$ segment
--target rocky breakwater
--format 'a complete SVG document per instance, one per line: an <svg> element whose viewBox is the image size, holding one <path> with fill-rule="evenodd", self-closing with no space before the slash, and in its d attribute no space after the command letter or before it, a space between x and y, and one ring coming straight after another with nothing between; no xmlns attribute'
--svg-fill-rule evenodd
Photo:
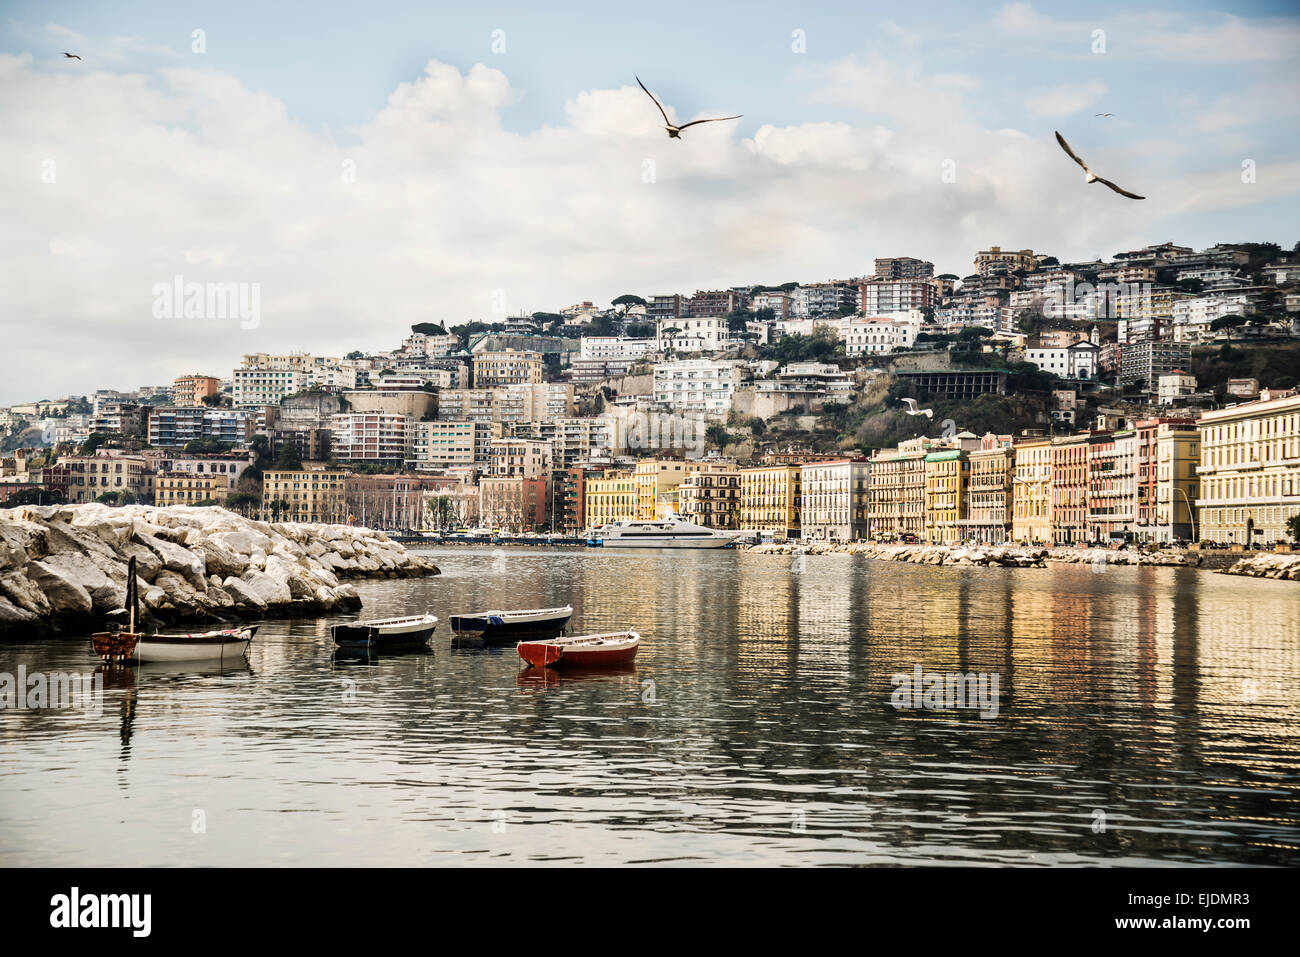
<svg viewBox="0 0 1300 957"><path fill-rule="evenodd" d="M875 544L867 542L822 542L811 541L799 543L773 543L745 547L747 551L758 554L803 555L816 555L837 553L858 554L877 560L933 565L1028 567L1042 567L1047 554L1047 549L1012 546L964 546Z"/></svg>
<svg viewBox="0 0 1300 957"><path fill-rule="evenodd" d="M1200 553L1173 549L1162 549L1150 552L1143 552L1137 549L1071 548L1055 548L1048 551L1047 560L1053 562L1098 565L1113 565L1195 567L1201 564L1202 558Z"/></svg>
<svg viewBox="0 0 1300 957"><path fill-rule="evenodd" d="M357 610L362 601L346 579L436 575L438 568L377 531L349 526L251 521L221 508L84 505L0 509L0 632L39 626L92 627L124 604L129 559L136 558L142 616L146 625L245 618L309 616Z"/></svg>
<svg viewBox="0 0 1300 957"><path fill-rule="evenodd" d="M1300 581L1300 555L1292 554L1276 554L1265 553L1240 559L1228 568L1221 570L1223 574L1268 578L1293 581Z"/></svg>

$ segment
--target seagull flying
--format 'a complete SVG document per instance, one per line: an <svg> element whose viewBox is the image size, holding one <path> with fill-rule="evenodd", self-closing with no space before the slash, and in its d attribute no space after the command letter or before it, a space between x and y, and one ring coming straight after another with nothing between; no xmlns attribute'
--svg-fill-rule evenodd
<svg viewBox="0 0 1300 957"><path fill-rule="evenodd" d="M932 409L919 409L916 399L909 397L902 397L902 401L907 407L907 415L913 415L924 414L929 418L933 419L933 413Z"/></svg>
<svg viewBox="0 0 1300 957"><path fill-rule="evenodd" d="M82 58L78 55L72 54L68 52L64 52L63 54L65 58L75 58L79 60Z"/></svg>
<svg viewBox="0 0 1300 957"><path fill-rule="evenodd" d="M1123 196L1137 200L1146 198L1121 188L1112 182L1094 174L1084 162L1074 152L1059 132L1055 132L1056 137L1063 150L1085 171L1087 183L1099 182Z"/></svg>
<svg viewBox="0 0 1300 957"><path fill-rule="evenodd" d="M637 81L640 86L654 102L663 116L666 124L665 128L670 138L679 138L682 131L691 126L702 123L736 119L740 118L742 115L714 118L709 118L697 120L678 126L671 123L662 105L657 99L636 76Z"/></svg>
<svg viewBox="0 0 1300 957"><path fill-rule="evenodd" d="M1107 113L1098 113L1094 116L1101 117L1112 117L1115 115L1112 113Z"/></svg>

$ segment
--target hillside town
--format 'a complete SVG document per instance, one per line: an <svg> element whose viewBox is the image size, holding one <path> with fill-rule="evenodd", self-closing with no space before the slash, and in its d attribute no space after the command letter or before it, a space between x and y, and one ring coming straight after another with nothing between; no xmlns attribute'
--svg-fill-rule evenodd
<svg viewBox="0 0 1300 957"><path fill-rule="evenodd" d="M1063 263L1053 256L995 246L976 253L970 275L936 274L932 262L908 257L876 259L870 276L617 298L606 308L589 303L488 322L417 323L390 352L244 354L233 370L184 370L169 383L123 391L89 387L86 395L0 407L0 505L70 503L218 505L263 521L355 523L381 529L579 534L612 522L676 516L710 528L750 533L754 539L1063 545L1200 542L1237 548L1288 543L1300 534L1300 248L1234 242L1198 250L1165 242L1091 262Z"/></svg>

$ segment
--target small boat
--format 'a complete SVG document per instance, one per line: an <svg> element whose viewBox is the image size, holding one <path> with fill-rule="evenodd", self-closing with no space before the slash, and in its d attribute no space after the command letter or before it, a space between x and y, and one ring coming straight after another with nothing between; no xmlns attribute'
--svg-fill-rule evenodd
<svg viewBox="0 0 1300 957"><path fill-rule="evenodd" d="M333 626L332 633L335 643L342 647L376 649L420 646L428 642L434 631L439 620L435 615L421 615L353 622Z"/></svg>
<svg viewBox="0 0 1300 957"><path fill-rule="evenodd" d="M135 653L140 635L138 631L139 611L138 583L136 557L131 557L128 563L126 594L123 609L113 612L112 616L126 616L125 631L119 623L110 624L110 630L91 634L92 651L105 662L119 662L131 659Z"/></svg>
<svg viewBox="0 0 1300 957"><path fill-rule="evenodd" d="M237 628L189 634L146 635L140 636L135 655L136 660L142 662L217 661L244 659L256 629L256 625Z"/></svg>
<svg viewBox="0 0 1300 957"><path fill-rule="evenodd" d="M614 633L557 638L548 640L519 642L516 647L521 658L533 667L545 667L568 666L586 668L626 665L634 660L639 646L640 636L634 630Z"/></svg>
<svg viewBox="0 0 1300 957"><path fill-rule="evenodd" d="M567 605L553 608L514 610L500 610L454 615L449 618L450 627L455 634L467 633L481 636L484 642L513 641L552 638L562 634L572 616L573 608Z"/></svg>

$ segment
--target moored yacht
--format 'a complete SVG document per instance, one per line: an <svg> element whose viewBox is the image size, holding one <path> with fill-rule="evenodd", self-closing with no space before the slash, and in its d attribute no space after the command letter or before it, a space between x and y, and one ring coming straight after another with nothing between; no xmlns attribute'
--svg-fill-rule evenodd
<svg viewBox="0 0 1300 957"><path fill-rule="evenodd" d="M735 534L691 523L677 518L667 518L653 521L619 521L591 529L590 537L603 547L648 548L723 548L732 546Z"/></svg>

